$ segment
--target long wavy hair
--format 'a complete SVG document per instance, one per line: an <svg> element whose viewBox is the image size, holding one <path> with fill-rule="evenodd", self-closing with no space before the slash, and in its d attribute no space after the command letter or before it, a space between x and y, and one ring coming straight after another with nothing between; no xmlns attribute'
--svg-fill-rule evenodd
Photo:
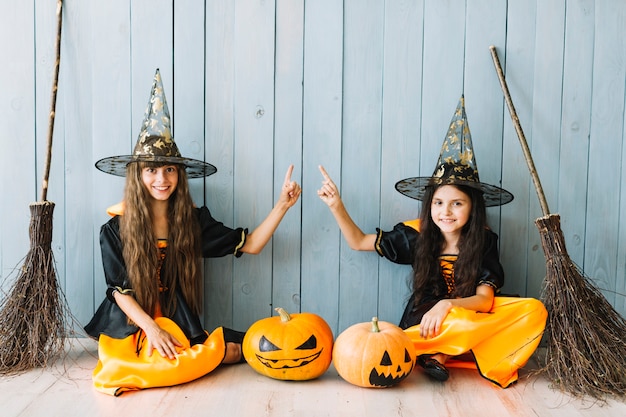
<svg viewBox="0 0 626 417"><path fill-rule="evenodd" d="M155 313L160 294L159 283L157 277L160 257L157 241L153 228L153 218L150 204L152 197L142 181L142 170L146 167L158 167L171 164L152 162L129 163L127 168L126 183L124 194L125 209L120 221L120 231L123 248L123 256L130 282L139 305L151 316ZM189 189L186 172L183 166L178 166L178 182L177 187L170 197L168 209L169 235L167 240L166 259L160 272L161 284L170 290L166 292L166 298L160 306L164 315L170 315L176 308L175 292L179 289L193 312L197 314L201 311L201 263L198 226Z"/></svg>
<svg viewBox="0 0 626 417"><path fill-rule="evenodd" d="M472 208L467 223L463 226L458 244L459 253L454 268L455 289L451 297L466 297L475 294L475 283L481 265L485 242L485 229L487 228L485 202L481 191L472 187L457 185L453 185L471 199ZM439 259L445 244L443 235L432 219L431 214L432 199L438 186L428 186L423 199L420 217L420 231L413 266L413 280L412 285L418 302L426 286L433 286L436 281L441 279L441 268ZM446 294L437 294L441 296Z"/></svg>

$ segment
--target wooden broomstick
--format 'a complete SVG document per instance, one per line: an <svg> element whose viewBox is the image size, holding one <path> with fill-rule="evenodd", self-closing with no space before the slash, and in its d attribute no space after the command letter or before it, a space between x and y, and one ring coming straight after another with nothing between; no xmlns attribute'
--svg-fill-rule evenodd
<svg viewBox="0 0 626 417"><path fill-rule="evenodd" d="M567 252L558 214L551 214L520 123L516 113L498 57L496 49L492 44L490 50L510 114L538 195L543 215L535 221L540 233L546 264L546 273L542 297L549 314L546 327L546 362L542 371L548 375L554 387L576 396L588 395L597 399L603 399L609 395L622 396L626 395L626 320L613 308L595 285L571 260Z"/></svg>
<svg viewBox="0 0 626 417"><path fill-rule="evenodd" d="M0 375L15 374L36 367L45 366L63 350L69 309L57 281L53 254L51 250L54 202L47 201L48 180L50 167L60 60L62 9L62 0L57 0L57 21L56 52L47 143L47 155L42 186L41 201L30 204L31 219L29 229L30 249L11 289L0 305Z"/></svg>

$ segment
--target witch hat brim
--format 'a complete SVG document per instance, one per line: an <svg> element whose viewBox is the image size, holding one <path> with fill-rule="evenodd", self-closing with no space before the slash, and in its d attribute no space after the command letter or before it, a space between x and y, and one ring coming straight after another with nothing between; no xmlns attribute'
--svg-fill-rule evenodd
<svg viewBox="0 0 626 417"><path fill-rule="evenodd" d="M465 181L457 179L439 179L431 177L412 177L398 181L395 185L396 190L406 196L418 200L423 200L427 187L431 186L450 185L463 185L478 189L483 192L486 207L498 206L506 204L512 201L514 197L511 193L504 189L493 185L472 181Z"/></svg>
<svg viewBox="0 0 626 417"><path fill-rule="evenodd" d="M128 164L134 162L159 162L184 165L188 178L200 178L209 176L217 172L217 168L211 164L201 161L189 158L181 157L164 157L145 155L121 155L104 158L96 162L95 167L105 173L122 177L126 176L126 169Z"/></svg>

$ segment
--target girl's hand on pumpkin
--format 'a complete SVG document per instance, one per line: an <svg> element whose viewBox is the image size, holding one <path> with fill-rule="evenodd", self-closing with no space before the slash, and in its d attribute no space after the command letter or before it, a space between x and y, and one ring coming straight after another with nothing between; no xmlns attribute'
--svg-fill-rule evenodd
<svg viewBox="0 0 626 417"><path fill-rule="evenodd" d="M428 339L436 336L440 333L442 324L453 306L450 300L444 299L435 304L430 310L423 315L420 325L420 337Z"/></svg>
<svg viewBox="0 0 626 417"><path fill-rule="evenodd" d="M336 185L332 180L326 171L323 166L319 165L319 169L324 179L322 182L322 186L317 192L320 199L324 202L331 208L341 202L340 194Z"/></svg>
<svg viewBox="0 0 626 417"><path fill-rule="evenodd" d="M152 356L154 350L156 349L162 357L166 357L170 359L174 359L177 352L176 347L182 347L182 344L173 336L162 328L155 322L154 326L144 329L148 342L147 348L148 356Z"/></svg>
<svg viewBox="0 0 626 417"><path fill-rule="evenodd" d="M288 208L292 207L297 201L301 193L301 189L300 185L296 182L291 180L291 177L294 167L293 165L290 165L286 173L279 200L282 203Z"/></svg>

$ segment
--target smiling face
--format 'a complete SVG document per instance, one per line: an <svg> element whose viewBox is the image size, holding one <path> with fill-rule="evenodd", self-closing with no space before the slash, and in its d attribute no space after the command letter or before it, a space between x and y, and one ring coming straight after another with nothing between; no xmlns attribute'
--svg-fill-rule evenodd
<svg viewBox="0 0 626 417"><path fill-rule="evenodd" d="M167 201L177 188L179 176L179 168L175 165L166 165L162 166L156 167L149 166L143 167L141 171L141 177L142 181L152 198L158 201Z"/></svg>
<svg viewBox="0 0 626 417"><path fill-rule="evenodd" d="M458 188L452 185L445 185L436 189L433 195L431 206L431 217L433 221L441 231L444 236L456 237L460 236L462 229L468 222L472 211L472 202L470 196L465 193Z"/></svg>

